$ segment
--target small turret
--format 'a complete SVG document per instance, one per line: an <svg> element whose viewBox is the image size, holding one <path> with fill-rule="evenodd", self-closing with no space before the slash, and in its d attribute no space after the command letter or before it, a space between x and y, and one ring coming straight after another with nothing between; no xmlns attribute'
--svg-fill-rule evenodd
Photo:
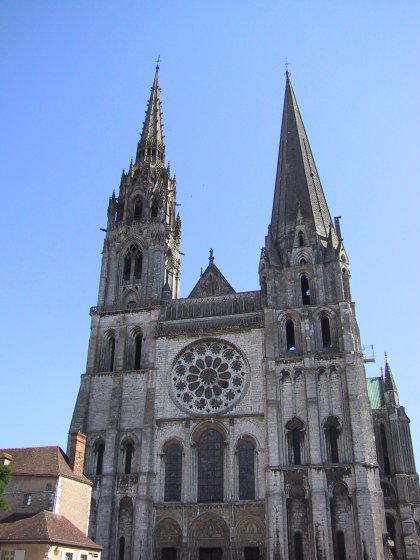
<svg viewBox="0 0 420 560"><path fill-rule="evenodd" d="M385 403L393 406L398 407L399 405L399 399L397 387L394 379L392 373L386 354L385 355L385 363L384 386L384 391Z"/></svg>

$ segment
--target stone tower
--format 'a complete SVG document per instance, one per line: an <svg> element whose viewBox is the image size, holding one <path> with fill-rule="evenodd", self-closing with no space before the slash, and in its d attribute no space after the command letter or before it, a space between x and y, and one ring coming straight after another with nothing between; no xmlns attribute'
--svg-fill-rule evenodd
<svg viewBox="0 0 420 560"><path fill-rule="evenodd" d="M87 437L85 471L94 485L89 535L104 547L104 559L263 560L377 560L391 557L413 560L419 556L417 535L395 545L388 537L375 443L371 404L368 398L361 345L349 284L349 262L342 241L339 220L331 218L288 74L286 87L272 218L259 264L261 290L237 293L216 265L212 249L208 265L187 298L178 298L180 219L175 217L175 183L165 165L157 68L135 161L122 176L119 195L110 199L97 307L91 309L92 325L86 373L82 377L70 432L81 430ZM412 493L403 492L406 483L400 482L401 507L395 513L396 526L411 530L419 519L418 481L413 462L404 466ZM400 423L399 445L408 446L409 427L402 412L395 409L396 391L388 390L384 414L390 427Z"/></svg>
<svg viewBox="0 0 420 560"><path fill-rule="evenodd" d="M144 307L150 305L159 305L163 299L178 298L179 276L180 219L175 217L176 189L175 179L170 177L169 167L165 167L165 146L163 140L159 78L159 67L157 66L134 164L130 163L128 173L122 173L118 199L113 195L109 198L107 234L105 239L98 302L98 308L117 309L129 307Z"/></svg>

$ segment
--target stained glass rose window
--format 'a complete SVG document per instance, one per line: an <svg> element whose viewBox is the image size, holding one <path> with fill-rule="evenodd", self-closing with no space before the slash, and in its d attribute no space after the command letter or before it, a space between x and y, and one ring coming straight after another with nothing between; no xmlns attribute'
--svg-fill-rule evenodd
<svg viewBox="0 0 420 560"><path fill-rule="evenodd" d="M201 340L191 344L180 352L174 361L169 380L171 392L177 405L188 412L201 415L221 413L233 407L241 397L249 383L249 367L242 353L231 343L219 340Z"/></svg>

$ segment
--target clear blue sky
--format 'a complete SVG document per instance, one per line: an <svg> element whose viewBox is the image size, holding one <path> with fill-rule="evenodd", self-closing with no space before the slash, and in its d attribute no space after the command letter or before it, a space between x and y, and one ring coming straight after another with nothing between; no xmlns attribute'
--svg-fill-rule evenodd
<svg viewBox="0 0 420 560"><path fill-rule="evenodd" d="M183 222L181 295L187 296L207 262L209 248L213 246L216 263L237 291L258 289L257 266L271 211L284 89L284 60L288 56L292 80L332 216L341 215L344 240L351 261L352 287L363 343L374 345L378 360L366 370L369 376L378 375L386 350L400 391L400 398L413 422L412 433L419 459L420 446L419 367L419 286L418 224L419 220L419 37L420 5L418 1L245 1L83 1L3 0L0 5L0 114L2 126L0 161L3 207L1 297L2 320L1 447L66 444L66 435L86 358L90 322L89 307L96 304L102 242L108 197L119 185L120 174L135 153L157 56L161 55L161 81L167 156L177 177L179 208Z"/></svg>

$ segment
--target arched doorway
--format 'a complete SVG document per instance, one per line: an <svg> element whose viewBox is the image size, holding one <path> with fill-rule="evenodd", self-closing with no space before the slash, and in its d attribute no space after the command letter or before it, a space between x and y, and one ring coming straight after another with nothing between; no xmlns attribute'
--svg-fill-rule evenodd
<svg viewBox="0 0 420 560"><path fill-rule="evenodd" d="M245 560L262 560L264 553L264 541L265 529L263 524L257 519L253 517L247 517L238 524L236 531L236 546L239 557Z"/></svg>
<svg viewBox="0 0 420 560"><path fill-rule="evenodd" d="M159 522L155 530L155 542L154 546L155 552L155 558L162 560L177 560L181 558L181 553L182 541L181 530L177 522L170 518L166 518Z"/></svg>
<svg viewBox="0 0 420 560"><path fill-rule="evenodd" d="M207 513L198 517L191 526L189 538L190 550L194 553L194 557L198 560L222 560L224 557L224 552L229 549L229 530L224 520L220 517L214 514Z"/></svg>

